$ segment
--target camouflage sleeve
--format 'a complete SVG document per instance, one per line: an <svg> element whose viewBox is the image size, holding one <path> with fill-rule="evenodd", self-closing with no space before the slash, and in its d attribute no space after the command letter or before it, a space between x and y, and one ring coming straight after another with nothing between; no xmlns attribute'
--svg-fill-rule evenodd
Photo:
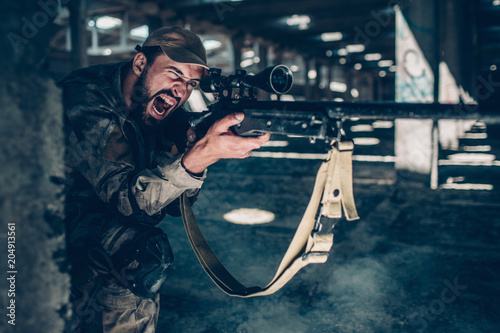
<svg viewBox="0 0 500 333"><path fill-rule="evenodd" d="M206 176L196 177L188 173L181 163L182 155L175 158L165 159L156 168L141 170L136 170L137 166L129 143L119 126L119 121L108 112L97 112L102 106L88 106L69 109L66 113L70 124L70 132L68 137L67 158L71 167L76 168L93 187L97 196L114 210L125 216L139 213L137 209L151 216L156 214L185 191L191 196L197 194Z"/></svg>

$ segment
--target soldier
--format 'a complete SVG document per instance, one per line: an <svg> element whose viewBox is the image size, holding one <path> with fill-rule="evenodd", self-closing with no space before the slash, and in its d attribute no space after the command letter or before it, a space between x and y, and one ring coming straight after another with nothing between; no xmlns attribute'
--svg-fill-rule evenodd
<svg viewBox="0 0 500 333"><path fill-rule="evenodd" d="M154 332L159 314L159 290L174 259L167 237L156 225L167 215L179 215L178 198L185 192L193 203L206 176L206 168L220 159L247 157L269 139L268 134L259 137L245 138L234 135L229 128L243 120L243 114L232 114L216 122L203 138L197 138L182 116L184 104L207 71L206 52L199 37L187 30L177 26L160 28L151 33L131 62L98 65L77 70L61 80L66 125L67 155L67 216L66 221L68 256L72 264L72 290L74 310L78 318L72 328L81 332Z"/></svg>

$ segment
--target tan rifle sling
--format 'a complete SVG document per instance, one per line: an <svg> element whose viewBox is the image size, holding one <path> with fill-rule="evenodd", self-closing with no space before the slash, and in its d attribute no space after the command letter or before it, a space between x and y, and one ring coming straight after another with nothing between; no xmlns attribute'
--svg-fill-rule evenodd
<svg viewBox="0 0 500 333"><path fill-rule="evenodd" d="M200 263L205 271L219 288L229 295L243 298L268 295L272 294L281 288L302 268L312 263L326 263L333 241L332 223L330 230L322 230L321 218L340 219L343 211L347 220L351 221L359 218L356 209L353 195L352 176L352 156L354 145L352 141L332 142L327 159L323 162L318 171L312 195L302 219L272 281L266 287L247 287L243 285L230 274L216 256L205 239L197 223L189 201L185 192L181 197L181 212L186 232L192 247Z"/></svg>

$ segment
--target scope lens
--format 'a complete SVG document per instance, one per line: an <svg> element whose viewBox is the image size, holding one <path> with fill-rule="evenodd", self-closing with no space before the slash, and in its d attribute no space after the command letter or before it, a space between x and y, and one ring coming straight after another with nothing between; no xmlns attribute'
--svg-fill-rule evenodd
<svg viewBox="0 0 500 333"><path fill-rule="evenodd" d="M271 75L270 80L272 88L278 93L285 93L290 90L293 81L293 77L290 70L284 66L278 66L272 71Z"/></svg>

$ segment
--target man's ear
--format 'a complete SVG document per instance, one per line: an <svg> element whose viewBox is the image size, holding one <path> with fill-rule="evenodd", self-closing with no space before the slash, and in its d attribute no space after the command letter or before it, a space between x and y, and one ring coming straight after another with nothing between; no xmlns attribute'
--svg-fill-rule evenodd
<svg viewBox="0 0 500 333"><path fill-rule="evenodd" d="M145 68L147 63L147 59L144 53L140 52L136 54L132 62L132 68L134 72L137 76L140 76L143 72Z"/></svg>

